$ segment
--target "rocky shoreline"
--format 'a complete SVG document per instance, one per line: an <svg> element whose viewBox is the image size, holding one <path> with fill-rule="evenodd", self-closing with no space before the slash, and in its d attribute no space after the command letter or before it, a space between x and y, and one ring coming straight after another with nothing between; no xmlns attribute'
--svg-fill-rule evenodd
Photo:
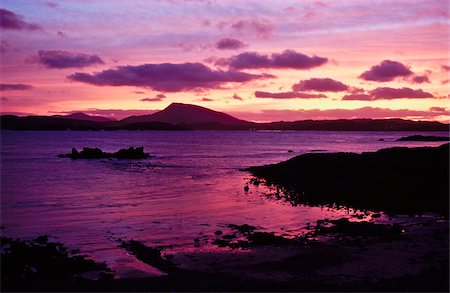
<svg viewBox="0 0 450 293"><path fill-rule="evenodd" d="M162 248L148 246L136 240L117 240L117 244L143 262L167 272L159 277L121 279L114 278L114 272L104 264L99 264L58 243L49 242L45 236L29 241L2 238L2 273L2 291L189 291L402 291L406 292L421 291L448 291L449 272L448 261L448 220L440 217L409 217L397 218L389 223L379 222L376 214L361 222L357 216L335 220L321 219L308 232L293 238L278 235L265 231L263 227L255 227L245 224L230 224L207 240L220 250L191 250L170 254L170 247ZM40 254L35 258L37 248ZM54 275L55 270L62 273Z"/></svg>
<svg viewBox="0 0 450 293"><path fill-rule="evenodd" d="M415 148L397 147L359 154L355 153L315 153L299 155L287 161L271 165L252 167L244 169L256 177L251 182L257 184L263 183L274 188L274 192L271 196L290 202L291 204L322 205L335 207L344 206L360 209L398 213L414 214L426 212L434 212L448 216L449 212L449 144L444 144L438 147L419 147Z"/></svg>

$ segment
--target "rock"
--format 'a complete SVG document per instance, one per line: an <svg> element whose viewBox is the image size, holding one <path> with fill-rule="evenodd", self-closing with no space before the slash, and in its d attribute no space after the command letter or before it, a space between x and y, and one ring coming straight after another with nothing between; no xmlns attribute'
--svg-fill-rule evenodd
<svg viewBox="0 0 450 293"><path fill-rule="evenodd" d="M294 205L304 204L314 206L347 207L362 210L383 211L389 213L402 213L411 215L427 212L433 212L448 216L449 210L449 144L444 144L438 147L418 147L414 148L398 147L382 149L375 152L351 153L309 153L300 155L280 163L244 169L273 189L281 192L273 195L274 198L283 200Z"/></svg>
<svg viewBox="0 0 450 293"><path fill-rule="evenodd" d="M70 250L61 243L55 242L48 242L48 235L42 235L33 240L28 241L17 239L2 237L0 242L1 246L2 273L1 275L2 291L9 291L9 287L19 287L25 284L44 282L50 283L57 282L71 282L82 279L85 274L91 272L105 273L114 276L113 271L107 267L105 263L98 263L81 255L72 256L69 252Z"/></svg>
<svg viewBox="0 0 450 293"><path fill-rule="evenodd" d="M243 234L251 233L252 232L257 229L256 228L256 227L246 224L240 225L230 224L226 226L228 227Z"/></svg>
<svg viewBox="0 0 450 293"><path fill-rule="evenodd" d="M177 267L173 263L166 259L161 256L161 253L158 249L146 246L140 242L135 240L128 241L121 241L120 247L125 249L132 254L138 259L145 263L155 267L165 272L172 272L177 270Z"/></svg>
<svg viewBox="0 0 450 293"><path fill-rule="evenodd" d="M130 159L141 159L148 158L149 154L144 152L144 147L136 147L138 148L131 147L127 149L121 149L114 153L110 153L104 152L99 148L92 148L84 147L80 153L76 148L72 148L71 154L61 154L57 156L62 158L66 157L74 159L98 159L107 158Z"/></svg>
<svg viewBox="0 0 450 293"><path fill-rule="evenodd" d="M212 244L214 244L220 247L228 247L230 243L230 241L219 239L217 239L213 241Z"/></svg>
<svg viewBox="0 0 450 293"><path fill-rule="evenodd" d="M334 225L330 227L325 227L319 224L316 227L316 231L317 235L332 234L342 234L348 236L367 236L387 237L400 236L403 231L403 226L396 224L376 224L372 222L360 221L362 222L350 222L347 217L336 220L329 221Z"/></svg>
<svg viewBox="0 0 450 293"><path fill-rule="evenodd" d="M293 243L294 240L292 240L285 238L281 236L277 236L271 233L265 232L256 232L248 236L249 241L254 245L280 245L289 244Z"/></svg>
<svg viewBox="0 0 450 293"><path fill-rule="evenodd" d="M127 149L121 149L112 155L113 157L123 159L138 159L145 158L149 157L149 154L144 152L144 148L143 147L139 147L135 148L131 147Z"/></svg>

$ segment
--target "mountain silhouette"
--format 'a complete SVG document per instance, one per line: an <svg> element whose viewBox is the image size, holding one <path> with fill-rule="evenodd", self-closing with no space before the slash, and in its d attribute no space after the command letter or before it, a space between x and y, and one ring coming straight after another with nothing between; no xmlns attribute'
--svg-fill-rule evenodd
<svg viewBox="0 0 450 293"><path fill-rule="evenodd" d="M247 121L239 119L227 114L196 105L179 103L173 103L164 109L158 112L149 115L137 116L131 116L120 121L125 124L151 122L160 122L174 124L194 124L215 123L229 125L239 125L252 123Z"/></svg>
<svg viewBox="0 0 450 293"><path fill-rule="evenodd" d="M115 121L115 120L100 116L95 116L89 115L81 112L77 112L67 115L54 115L50 117L52 117L63 118L77 120L89 121L98 122L108 122Z"/></svg>
<svg viewBox="0 0 450 293"><path fill-rule="evenodd" d="M82 113L75 113L65 116L31 116L21 117L13 115L4 115L0 117L1 129L20 130L136 130L263 130L317 130L340 131L448 131L449 125L435 121L415 121L399 119L349 119L327 120L308 120L285 122L256 123L239 119L227 114L196 105L177 103L173 103L166 108L153 114L140 116L132 116L119 121L109 119L104 117L92 116Z"/></svg>

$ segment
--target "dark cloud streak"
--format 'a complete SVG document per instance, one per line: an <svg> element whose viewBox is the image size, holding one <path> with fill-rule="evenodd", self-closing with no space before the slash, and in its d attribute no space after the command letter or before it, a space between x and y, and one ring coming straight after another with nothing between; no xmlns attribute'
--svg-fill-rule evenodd
<svg viewBox="0 0 450 293"><path fill-rule="evenodd" d="M271 78L274 76L267 74L251 74L234 70L224 71L218 70L214 70L200 63L182 63L180 64L166 63L161 64L146 64L135 66L123 66L91 74L83 73L76 73L67 77L71 80L101 86L128 86L147 87L155 90L169 92L176 92L188 90L203 89L219 89L225 84L231 82L245 83L253 80Z"/></svg>
<svg viewBox="0 0 450 293"><path fill-rule="evenodd" d="M42 50L38 52L37 62L38 62L48 68L62 69L67 68L81 68L93 65L104 64L104 62L99 56L95 55L91 55L73 52L55 50L45 51Z"/></svg>
<svg viewBox="0 0 450 293"><path fill-rule="evenodd" d="M31 23L24 21L22 16L18 15L11 11L6 9L1 9L0 7L0 28L4 29L17 30L38 30L42 28L39 25Z"/></svg>
<svg viewBox="0 0 450 293"><path fill-rule="evenodd" d="M328 92L340 92L348 90L349 86L344 84L341 82L328 78L312 78L307 80L303 80L298 83L293 85L292 88L295 91L307 91Z"/></svg>
<svg viewBox="0 0 450 293"><path fill-rule="evenodd" d="M366 94L355 94L345 95L341 100L362 100L366 101L381 100L404 99L415 99L432 98L436 98L430 93L424 91L420 89L413 89L404 87L402 88L379 87L370 91Z"/></svg>
<svg viewBox="0 0 450 293"><path fill-rule="evenodd" d="M240 41L236 39L228 38L221 38L215 45L215 47L220 50L235 50L240 49L245 47L245 44Z"/></svg>
<svg viewBox="0 0 450 293"><path fill-rule="evenodd" d="M14 90L18 91L31 90L33 87L31 85L25 84L0 84L0 91L10 91Z"/></svg>
<svg viewBox="0 0 450 293"><path fill-rule="evenodd" d="M323 94L315 94L299 92L281 92L275 93L260 91L255 91L255 97L260 98L284 99L294 99L298 98L303 99L312 99L323 98L327 98L327 96Z"/></svg>
<svg viewBox="0 0 450 293"><path fill-rule="evenodd" d="M162 101L167 97L163 94L159 94L157 95L153 98L146 98L140 99L140 101L147 102L157 102Z"/></svg>
<svg viewBox="0 0 450 293"><path fill-rule="evenodd" d="M329 59L322 57L314 56L310 57L304 54L291 50L286 50L281 53L274 53L270 55L265 55L254 52L246 52L227 58L219 59L216 63L216 65L223 66L228 66L235 69L259 69L263 68L286 69L309 69L320 66L326 63Z"/></svg>
<svg viewBox="0 0 450 293"><path fill-rule="evenodd" d="M395 61L387 60L383 60L380 64L372 66L369 70L362 73L359 78L369 81L386 82L391 81L398 77L405 77L409 76L414 73L405 65L399 62Z"/></svg>

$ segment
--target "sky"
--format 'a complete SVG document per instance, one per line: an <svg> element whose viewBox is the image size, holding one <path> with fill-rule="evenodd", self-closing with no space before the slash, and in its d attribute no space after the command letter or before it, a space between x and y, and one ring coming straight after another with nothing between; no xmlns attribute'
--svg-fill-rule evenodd
<svg viewBox="0 0 450 293"><path fill-rule="evenodd" d="M148 114L164 108L174 102L195 104L253 121L287 121L311 119L398 118L450 122L449 88L450 82L449 43L449 2L445 0L359 0L252 1L178 0L104 0L88 1L0 0L0 113L49 115L79 112L119 119L129 116Z"/></svg>

